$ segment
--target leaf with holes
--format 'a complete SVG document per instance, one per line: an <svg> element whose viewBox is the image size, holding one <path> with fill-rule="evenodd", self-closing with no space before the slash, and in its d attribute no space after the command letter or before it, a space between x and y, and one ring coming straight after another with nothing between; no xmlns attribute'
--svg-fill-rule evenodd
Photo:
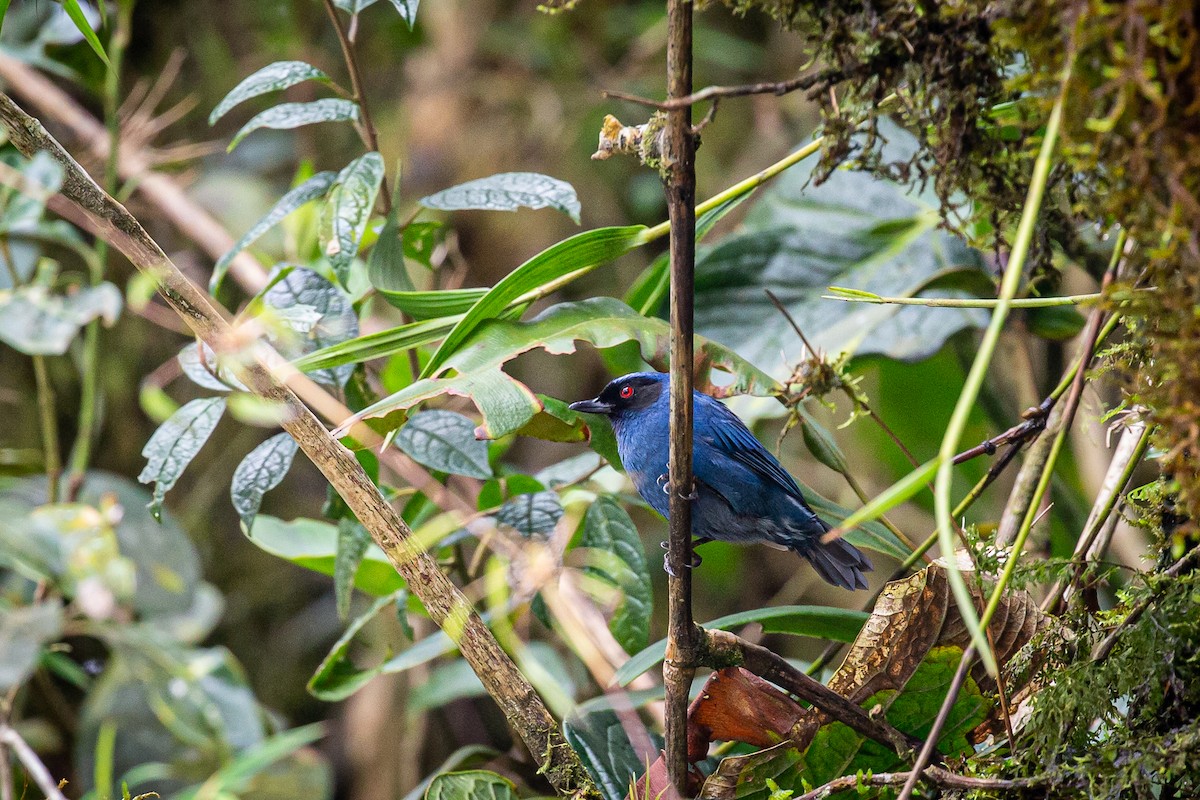
<svg viewBox="0 0 1200 800"><path fill-rule="evenodd" d="M149 507L156 519L161 517L162 502L165 495L175 484L180 476L207 440L217 425L225 409L225 397L194 399L183 406L158 428L142 450L142 455L148 462L137 478L142 483L154 483L153 498Z"/></svg>
<svg viewBox="0 0 1200 800"><path fill-rule="evenodd" d="M645 554L637 529L624 509L611 497L601 496L589 507L584 518L580 546L611 556L616 562L616 569L607 568L602 561L588 567L588 572L621 589L623 597L609 618L609 628L620 645L629 653L635 653L647 647L653 603L652 585Z"/></svg>
<svg viewBox="0 0 1200 800"><path fill-rule="evenodd" d="M492 439L518 431L544 408L534 392L502 371L503 364L523 353L539 347L554 355L574 353L579 340L601 349L632 341L638 344L646 361L664 366L669 349L670 326L662 320L642 317L616 299L601 297L585 301L555 305L528 322L493 321L475 332L434 375L453 370L450 377L427 377L359 412L353 420L378 417L408 409L423 401L449 393L472 398L483 415L482 434ZM695 348L697 360L696 385L701 390L719 396L747 393L769 395L779 388L774 380L727 348L697 337ZM730 383L717 387L712 384L715 369L732 374Z"/></svg>
<svg viewBox="0 0 1200 800"><path fill-rule="evenodd" d="M309 202L324 196L334 181L336 174L331 171L325 171L316 174L288 192L228 251L215 263L208 289L214 294L218 291L223 280L234 257L294 211Z"/></svg>
<svg viewBox="0 0 1200 800"><path fill-rule="evenodd" d="M580 204L575 191L569 183L542 174L525 172L513 172L494 175L486 178L470 181L422 198L419 203L428 208L443 210L495 210L514 211L521 207L536 209L550 207L566 213L578 225L580 221Z"/></svg>
<svg viewBox="0 0 1200 800"><path fill-rule="evenodd" d="M246 123L234 136L227 149L231 151L249 134L262 128L275 129L291 129L312 124L339 121L357 121L359 117L359 106L352 101L336 98L324 98L317 101L285 103L259 113Z"/></svg>
<svg viewBox="0 0 1200 800"><path fill-rule="evenodd" d="M239 515L244 533L252 533L255 518L260 508L265 493L278 486L292 465L299 446L289 433L280 433L266 440L257 446L246 456L235 470L231 485L231 496L232 502Z"/></svg>
<svg viewBox="0 0 1200 800"><path fill-rule="evenodd" d="M497 522L512 527L526 537L535 537L543 538L552 531L564 512L557 493L553 491L541 491L525 494L521 494L504 503L496 515Z"/></svg>
<svg viewBox="0 0 1200 800"><path fill-rule="evenodd" d="M314 80L325 83L331 82L329 76L321 70L303 61L280 61L265 66L243 80L221 100L211 113L208 122L213 125L230 110L248 99L271 92L285 89L308 80Z"/></svg>
<svg viewBox="0 0 1200 800"><path fill-rule="evenodd" d="M385 170L382 156L376 152L369 152L351 162L336 177L323 210L320 231L320 243L323 252L329 260L340 282L347 286L350 267L356 256L372 212Z"/></svg>
<svg viewBox="0 0 1200 800"><path fill-rule="evenodd" d="M443 410L431 410L417 413L411 416L395 437L396 445L415 460L431 469L486 480L494 474L489 464L487 443L475 438L475 422L459 413Z"/></svg>

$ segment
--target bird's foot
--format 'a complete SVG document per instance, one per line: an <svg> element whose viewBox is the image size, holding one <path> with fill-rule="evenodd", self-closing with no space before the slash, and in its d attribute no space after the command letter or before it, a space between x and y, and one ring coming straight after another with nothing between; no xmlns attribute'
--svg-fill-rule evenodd
<svg viewBox="0 0 1200 800"><path fill-rule="evenodd" d="M680 576L674 572L670 565L669 558L669 553L664 553L664 559L663 563L664 571L671 577L677 578ZM687 569L694 569L698 567L702 564L702 557L697 553L693 551L691 562L687 565ZM660 541L660 547L666 552L669 548L669 542L665 541ZM710 539L698 539L693 542L693 545L702 544Z"/></svg>
<svg viewBox="0 0 1200 800"><path fill-rule="evenodd" d="M665 494L670 495L674 486L670 482L668 474L662 474L657 478L656 482ZM693 482L692 491L685 495L681 495L685 500L694 501L698 499L698 493Z"/></svg>

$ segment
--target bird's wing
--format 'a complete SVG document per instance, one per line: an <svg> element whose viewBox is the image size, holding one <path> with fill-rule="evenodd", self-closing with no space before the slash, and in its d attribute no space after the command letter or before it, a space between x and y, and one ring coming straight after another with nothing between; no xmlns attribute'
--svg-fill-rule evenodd
<svg viewBox="0 0 1200 800"><path fill-rule="evenodd" d="M710 407L711 411L706 429L698 433L719 450L794 497L803 501L803 494L793 478L763 446L736 415L720 402L701 394L699 402Z"/></svg>

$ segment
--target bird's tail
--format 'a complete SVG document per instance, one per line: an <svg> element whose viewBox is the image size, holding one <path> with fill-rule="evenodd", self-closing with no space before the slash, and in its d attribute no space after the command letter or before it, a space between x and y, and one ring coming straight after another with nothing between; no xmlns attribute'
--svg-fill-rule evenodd
<svg viewBox="0 0 1200 800"><path fill-rule="evenodd" d="M868 585L864 573L873 570L870 561L857 549L842 538L838 538L828 543L815 542L799 553L808 560L819 575L828 583L847 589L866 589Z"/></svg>

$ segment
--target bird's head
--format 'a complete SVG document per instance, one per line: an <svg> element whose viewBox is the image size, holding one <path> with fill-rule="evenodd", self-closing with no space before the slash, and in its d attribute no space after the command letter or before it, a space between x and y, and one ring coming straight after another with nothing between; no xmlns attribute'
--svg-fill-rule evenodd
<svg viewBox="0 0 1200 800"><path fill-rule="evenodd" d="M648 407L654 404L666 390L668 375L664 373L644 372L625 375L610 382L595 399L573 402L568 408L578 412L602 414L618 419L625 415Z"/></svg>

